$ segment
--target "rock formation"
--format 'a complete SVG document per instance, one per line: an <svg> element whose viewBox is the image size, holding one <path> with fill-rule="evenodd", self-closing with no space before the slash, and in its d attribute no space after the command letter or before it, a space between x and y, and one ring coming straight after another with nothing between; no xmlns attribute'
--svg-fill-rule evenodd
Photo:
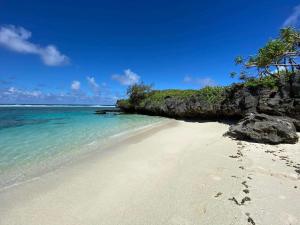
<svg viewBox="0 0 300 225"><path fill-rule="evenodd" d="M223 118L227 119L234 118L243 118L240 123L231 127L228 134L239 139L246 139L254 141L274 144L283 143L293 143L298 140L296 130L300 131L300 72L292 78L287 78L283 76L278 82L277 87L260 86L251 87L244 84L234 84L225 89L222 100L212 103L210 103L200 95L195 94L187 98L183 98L175 96L166 96L163 100L158 103L153 101L149 98L145 98L142 104L127 106L123 106L117 102L117 106L122 110L126 112L132 112L150 115L156 115L170 117L180 119L218 119ZM249 116L249 113L254 113L255 116ZM286 123L288 128L281 127ZM261 131L255 131L258 126ZM290 118L288 120L283 118Z"/></svg>

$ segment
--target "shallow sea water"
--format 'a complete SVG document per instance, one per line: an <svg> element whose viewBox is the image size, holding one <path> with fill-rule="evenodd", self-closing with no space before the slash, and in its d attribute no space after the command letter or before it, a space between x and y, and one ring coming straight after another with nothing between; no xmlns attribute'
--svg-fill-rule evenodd
<svg viewBox="0 0 300 225"><path fill-rule="evenodd" d="M101 150L101 146L104 146L110 137L115 136L157 123L162 122L164 118L139 115L129 115L123 114L117 115L113 114L101 115L95 115L94 111L100 107L64 107L60 106L28 107L18 107L6 106L0 108L0 188L13 185L19 182L24 181L30 177L50 170L69 161L73 160L77 156L88 152Z"/></svg>

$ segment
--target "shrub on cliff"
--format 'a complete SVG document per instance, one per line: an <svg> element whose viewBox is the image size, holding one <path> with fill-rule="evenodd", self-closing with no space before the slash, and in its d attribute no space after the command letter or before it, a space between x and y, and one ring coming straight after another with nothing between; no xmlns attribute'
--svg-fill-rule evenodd
<svg viewBox="0 0 300 225"><path fill-rule="evenodd" d="M250 78L245 81L244 85L247 87L255 88L258 87L263 87L274 88L278 86L279 79L276 77L271 76L268 76L257 79L255 78Z"/></svg>
<svg viewBox="0 0 300 225"><path fill-rule="evenodd" d="M212 104L217 103L222 101L224 97L224 92L226 88L227 87L217 86L207 86L197 91L199 92L198 94L204 98L207 102Z"/></svg>
<svg viewBox="0 0 300 225"><path fill-rule="evenodd" d="M182 99L184 99L188 98L193 95L197 93L197 90L186 90L172 89L169 89L165 90L155 90L149 93L146 99L151 102L155 103L159 103L163 102L166 98L174 97Z"/></svg>
<svg viewBox="0 0 300 225"><path fill-rule="evenodd" d="M193 96L196 96L209 103L215 103L222 100L223 99L224 87L212 87L208 86L198 90L181 90L177 89L159 90L155 90L148 93L145 97L140 103L142 103L139 105L144 106L145 102L153 104L160 104L164 103L165 99L170 98L175 98L179 100L184 100L188 99Z"/></svg>

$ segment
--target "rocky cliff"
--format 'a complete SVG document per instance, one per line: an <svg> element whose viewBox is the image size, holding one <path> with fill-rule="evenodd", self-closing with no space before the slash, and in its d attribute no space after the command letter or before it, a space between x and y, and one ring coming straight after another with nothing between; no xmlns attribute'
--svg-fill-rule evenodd
<svg viewBox="0 0 300 225"><path fill-rule="evenodd" d="M249 113L262 113L270 115L282 116L286 116L291 117L296 119L300 119L300 74L298 74L290 80L284 77L281 78L277 86L272 88L260 86L256 87L246 87L242 84L233 85L231 88L227 89L225 93L225 99L221 102L220 107L220 111L221 115L228 116L232 116L236 115L242 117Z"/></svg>
<svg viewBox="0 0 300 225"><path fill-rule="evenodd" d="M297 74L293 79L289 80L283 77L276 87L272 87L258 86L254 87L241 84L235 84L225 89L221 100L214 102L209 102L199 94L196 93L188 97L184 98L180 96L165 96L160 102L154 101L150 98L145 98L142 103L130 106L125 106L117 102L117 106L126 112L135 112L144 114L165 116L175 118L192 118L196 119L209 118L219 118L244 117L246 114L255 112L260 113L264 113L269 115L288 116L293 118L300 119L300 74Z"/></svg>
<svg viewBox="0 0 300 225"><path fill-rule="evenodd" d="M196 92L187 97L167 95L158 101L153 101L152 97L147 97L138 104L125 105L118 101L117 104L124 112L132 112L151 115L157 115L181 119L195 119L246 118L250 114L262 114L276 116L277 121L279 117L290 118L296 129L300 132L300 72L291 78L283 77L278 80L276 86L271 87L262 85L252 86L248 86L244 84L235 84L223 90L222 97L217 101L210 102L200 94ZM284 139L276 143L289 143L294 142L299 138L295 138L297 135L293 135L293 140L284 141ZM266 137L262 142L275 143L273 140L268 142ZM276 127L272 130L273 133L279 131ZM252 118L248 123L253 125L254 121ZM268 126L262 128L266 134ZM231 135L237 137L242 137L242 135ZM254 125L250 130L256 129ZM277 122L272 121L273 125ZM280 126L285 123L280 123ZM242 122L245 124L245 120Z"/></svg>

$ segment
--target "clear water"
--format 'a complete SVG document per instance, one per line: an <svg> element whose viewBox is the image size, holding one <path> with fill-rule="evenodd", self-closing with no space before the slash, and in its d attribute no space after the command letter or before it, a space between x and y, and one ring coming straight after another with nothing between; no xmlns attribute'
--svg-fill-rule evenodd
<svg viewBox="0 0 300 225"><path fill-rule="evenodd" d="M5 106L7 107L0 107L0 187L8 186L25 180L59 166L68 161L72 160L76 156L92 151L98 151L107 141L109 137L162 121L162 118L139 115L115 115L111 114L105 115L95 115L94 111L98 108L90 107L15 107Z"/></svg>

